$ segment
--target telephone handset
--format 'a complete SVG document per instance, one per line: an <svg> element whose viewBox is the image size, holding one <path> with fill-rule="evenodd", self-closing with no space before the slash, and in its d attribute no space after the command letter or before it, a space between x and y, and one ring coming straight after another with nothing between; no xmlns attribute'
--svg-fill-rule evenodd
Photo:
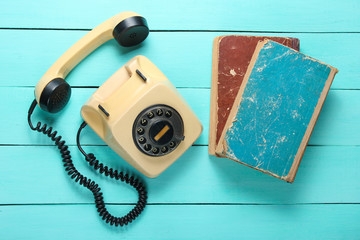
<svg viewBox="0 0 360 240"><path fill-rule="evenodd" d="M41 109L53 113L60 112L67 103L71 94L71 89L68 83L64 80L70 71L82 60L97 48L109 40L115 38L120 45L126 47L134 46L142 42L148 36L149 32L146 19L134 12L123 12L114 16L101 24L89 32L71 47L50 67L37 84L35 88L35 98Z"/></svg>
<svg viewBox="0 0 360 240"><path fill-rule="evenodd" d="M84 176L75 168L67 145L53 128L39 122L34 126L31 120L31 116L37 104L42 109L51 113L59 112L68 103L71 93L71 89L68 83L64 80L69 72L84 58L98 47L110 39L115 38L119 44L125 47L133 46L142 42L150 34L145 18L133 12L123 12L109 19L88 33L63 54L46 72L35 87L35 99L28 110L28 123L31 129L47 136L57 145L62 156L65 169L70 177L93 193L97 210L102 219L111 225L120 226L126 225L134 220L145 208L147 200L147 193L144 183L138 178L110 168L99 162L92 153L86 153L80 144L80 133L87 124L117 153L146 176L154 178L168 167L186 151L199 136L202 130L202 125L185 101L170 82L152 62L143 56L136 56L121 68L102 85L90 98L81 109L81 114L84 120L77 133L77 145L87 162L97 171L111 178L125 182L135 188L139 195L139 199L135 206L129 213L122 217L116 217L109 213L105 206L103 195L99 186L92 180Z"/></svg>

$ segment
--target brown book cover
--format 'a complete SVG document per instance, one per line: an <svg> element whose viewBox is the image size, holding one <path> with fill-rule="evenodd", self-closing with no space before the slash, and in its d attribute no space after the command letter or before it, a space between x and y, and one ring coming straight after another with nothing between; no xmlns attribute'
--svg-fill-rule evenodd
<svg viewBox="0 0 360 240"><path fill-rule="evenodd" d="M225 36L219 36L214 39L213 46L212 80L211 89L210 119L209 132L209 155L215 155L215 150L218 143L233 104L239 90L248 67L258 42L267 39L274 41L299 51L299 39L295 38L281 37L253 36L227 35Z"/></svg>

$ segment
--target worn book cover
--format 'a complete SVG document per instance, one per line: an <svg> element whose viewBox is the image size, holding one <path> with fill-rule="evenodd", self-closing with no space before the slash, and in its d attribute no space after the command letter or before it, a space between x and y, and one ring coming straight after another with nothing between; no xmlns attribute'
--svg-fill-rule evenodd
<svg viewBox="0 0 360 240"><path fill-rule="evenodd" d="M274 41L285 45L295 49L295 50L299 50L299 39L295 38L281 37L251 36L230 35L216 37L214 40L213 49L213 61L211 87L210 121L209 134L209 154L214 155L215 153L215 149L235 99L255 49L258 42L265 39L270 39Z"/></svg>
<svg viewBox="0 0 360 240"><path fill-rule="evenodd" d="M295 38L279 37L253 36L228 35L216 37L213 44L213 59L212 74L210 120L209 135L209 154L214 155L215 153L215 149L227 119L236 96L244 77L252 56L259 40L270 39L295 49L299 51L299 40Z"/></svg>
<svg viewBox="0 0 360 240"><path fill-rule="evenodd" d="M266 40L258 43L225 126L216 149L216 153L223 156L268 174L289 182L293 182L299 165L309 139L334 77L338 70L326 64L283 45L270 40Z"/></svg>

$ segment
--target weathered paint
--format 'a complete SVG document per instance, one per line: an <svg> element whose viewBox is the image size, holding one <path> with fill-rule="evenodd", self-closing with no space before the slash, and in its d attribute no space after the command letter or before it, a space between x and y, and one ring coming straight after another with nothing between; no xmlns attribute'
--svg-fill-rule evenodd
<svg viewBox="0 0 360 240"><path fill-rule="evenodd" d="M321 93L328 78L331 68L327 65L285 46L268 40L260 51L246 85L235 117L224 138L227 145L226 155L230 158L234 159L253 167L280 177L287 176L319 99Z"/></svg>

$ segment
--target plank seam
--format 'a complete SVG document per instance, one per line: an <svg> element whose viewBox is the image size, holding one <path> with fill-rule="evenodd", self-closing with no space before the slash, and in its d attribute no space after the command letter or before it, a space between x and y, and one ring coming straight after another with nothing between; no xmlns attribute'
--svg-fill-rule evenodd
<svg viewBox="0 0 360 240"><path fill-rule="evenodd" d="M330 91L359 91L360 89L360 88L330 88ZM77 86L71 86L72 89L96 89L100 87L98 86L85 86L79 85ZM180 86L175 88L180 89L200 89L208 90L212 89L209 87L188 87ZM34 86L29 86L23 85L25 86L0 86L0 88L35 88L35 84Z"/></svg>
<svg viewBox="0 0 360 240"><path fill-rule="evenodd" d="M56 147L55 145L51 144L0 144L0 147L40 147L38 146L45 147ZM309 147L360 147L360 145L323 145L311 144L306 145ZM82 146L97 147L107 147L107 145L103 144L82 144ZM198 147L208 147L208 144L194 144L191 146ZM68 144L68 146L74 147L78 146L75 144Z"/></svg>
<svg viewBox="0 0 360 240"><path fill-rule="evenodd" d="M333 202L326 203L327 202L323 203L149 203L146 205L155 206L293 206L300 205L298 206L315 205L360 205L360 202L345 202L341 203ZM93 203L22 203L17 203L15 204L0 204L0 208L2 206L48 206L61 205L65 206L70 205L96 205ZM128 206L137 205L134 203L106 203L107 205L120 206Z"/></svg>
<svg viewBox="0 0 360 240"><path fill-rule="evenodd" d="M219 32L240 33L283 33L316 34L359 34L360 32L358 31L304 31L266 31L260 30L256 31L242 30L218 30L220 29L204 30L199 29L191 30L180 29L178 30L150 30L150 32ZM19 27L0 27L0 30L31 30L52 31L90 31L93 29L81 28L39 28L31 27L33 28Z"/></svg>

